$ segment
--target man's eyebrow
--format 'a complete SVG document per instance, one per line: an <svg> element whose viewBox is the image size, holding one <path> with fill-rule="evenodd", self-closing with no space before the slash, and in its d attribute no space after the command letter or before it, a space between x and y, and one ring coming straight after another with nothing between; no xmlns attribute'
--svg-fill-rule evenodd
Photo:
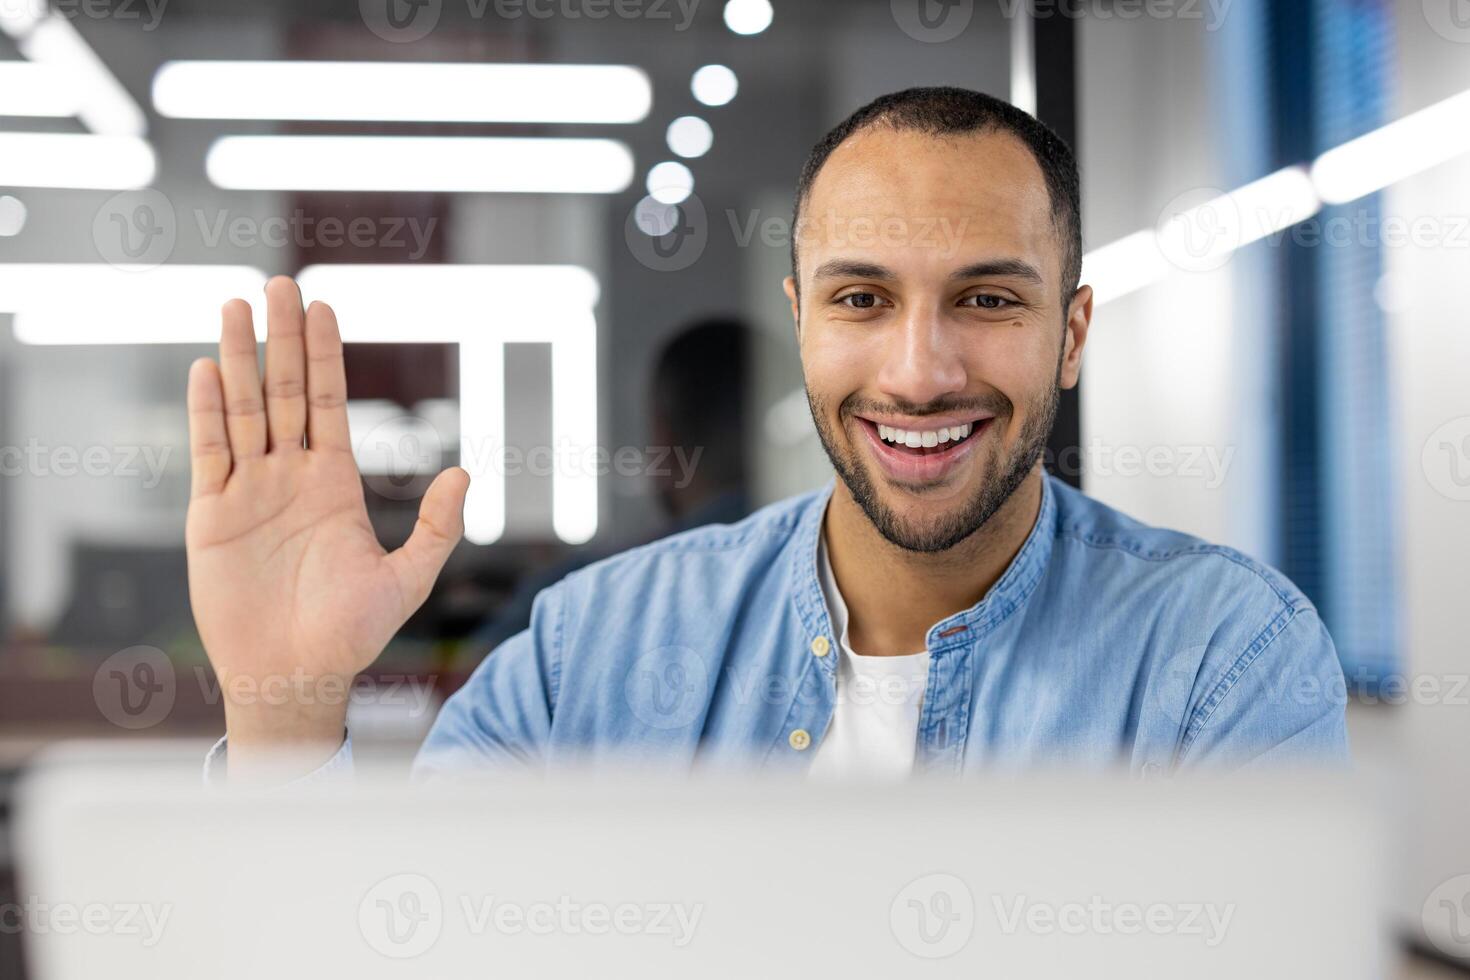
<svg viewBox="0 0 1470 980"><path fill-rule="evenodd" d="M893 271L884 266L862 261L836 259L824 263L815 270L813 278L817 280L828 278L855 278L881 280L892 280L897 278Z"/></svg>
<svg viewBox="0 0 1470 980"><path fill-rule="evenodd" d="M1003 259L976 263L956 270L950 276L951 281L985 277L1007 277L1023 279L1038 285L1043 285L1044 281L1040 272L1033 265L1018 259Z"/></svg>

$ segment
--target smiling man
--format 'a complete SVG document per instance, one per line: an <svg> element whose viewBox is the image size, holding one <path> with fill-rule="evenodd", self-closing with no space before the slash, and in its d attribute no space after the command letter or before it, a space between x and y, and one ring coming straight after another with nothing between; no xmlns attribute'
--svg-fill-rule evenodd
<svg viewBox="0 0 1470 980"><path fill-rule="evenodd" d="M1347 758L1340 664L1315 608L1284 576L1224 547L1139 524L1049 477L1039 464L1061 389L1076 385L1092 309L1092 289L1080 284L1079 180L1071 151L1037 120L987 95L949 88L906 90L863 107L815 147L798 182L792 275L786 280L813 418L838 478L825 489L769 506L742 522L683 533L579 570L538 596L529 628L499 646L444 708L419 756L418 771L621 760L685 770L704 765L753 765L828 777L886 778L1039 765L1120 766L1144 775L1198 765L1339 763ZM248 305L226 305L220 360L195 363L189 393L195 473L188 529L191 593L201 635L225 691L227 734L210 759L235 774L258 773L287 748L299 768L330 772L351 764L344 707L318 695L363 671L426 595L459 535L466 474L446 471L426 493L417 530L402 550L385 555L368 524L346 430L341 344L332 310L317 302L304 312L294 284L282 278L269 283L265 385L257 374ZM298 696L269 703L229 695L290 675Z"/></svg>

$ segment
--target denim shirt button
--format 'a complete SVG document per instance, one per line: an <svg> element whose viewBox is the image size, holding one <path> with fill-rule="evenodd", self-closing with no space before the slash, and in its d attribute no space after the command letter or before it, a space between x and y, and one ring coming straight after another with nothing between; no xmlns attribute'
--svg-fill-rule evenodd
<svg viewBox="0 0 1470 980"><path fill-rule="evenodd" d="M824 636L819 635L811 641L810 648L811 652L817 657L824 657L829 653L831 648L830 641Z"/></svg>
<svg viewBox="0 0 1470 980"><path fill-rule="evenodd" d="M798 751L804 751L811 745L811 735L804 729L798 728L791 732L788 740L791 747Z"/></svg>

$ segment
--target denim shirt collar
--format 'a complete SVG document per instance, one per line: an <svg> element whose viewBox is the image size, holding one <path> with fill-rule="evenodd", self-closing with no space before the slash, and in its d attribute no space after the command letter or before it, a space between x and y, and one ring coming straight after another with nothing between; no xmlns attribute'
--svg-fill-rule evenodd
<svg viewBox="0 0 1470 980"><path fill-rule="evenodd" d="M1055 535L1057 508L1051 475L1043 473L1041 503L1038 516L1019 552L979 602L932 625L926 635L926 646L930 653L973 643L998 625L1023 604L1038 584L1050 559ZM815 495L799 517L793 536L791 575L793 602L810 640L821 635L836 643L820 584L817 549L826 508L835 489L835 476ZM828 673L835 672L835 657L819 658Z"/></svg>

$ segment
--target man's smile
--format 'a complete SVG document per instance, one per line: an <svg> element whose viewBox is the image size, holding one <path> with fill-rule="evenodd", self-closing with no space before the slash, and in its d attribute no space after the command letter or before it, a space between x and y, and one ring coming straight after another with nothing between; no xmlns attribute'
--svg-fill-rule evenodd
<svg viewBox="0 0 1470 980"><path fill-rule="evenodd" d="M884 472L894 481L905 484L933 483L944 479L972 454L975 443L991 428L992 416L956 416L886 417L854 416L867 437L870 452Z"/></svg>

